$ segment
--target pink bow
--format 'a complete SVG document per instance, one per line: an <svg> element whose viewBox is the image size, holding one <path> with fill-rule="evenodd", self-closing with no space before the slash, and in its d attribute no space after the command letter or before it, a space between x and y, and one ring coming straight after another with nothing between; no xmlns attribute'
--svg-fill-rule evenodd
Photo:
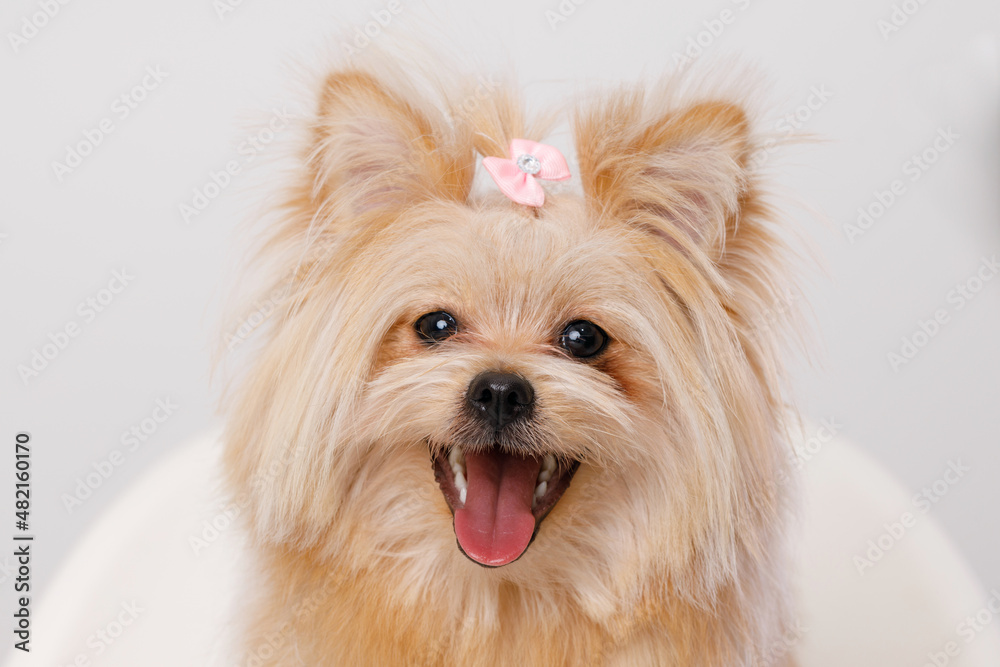
<svg viewBox="0 0 1000 667"><path fill-rule="evenodd" d="M513 139L510 145L510 159L494 157L483 157L483 165L495 181L502 193L515 202L529 206L538 207L544 204L545 194L543 188L536 178L555 181L565 180L571 177L567 162L559 150L552 146L523 139Z"/></svg>

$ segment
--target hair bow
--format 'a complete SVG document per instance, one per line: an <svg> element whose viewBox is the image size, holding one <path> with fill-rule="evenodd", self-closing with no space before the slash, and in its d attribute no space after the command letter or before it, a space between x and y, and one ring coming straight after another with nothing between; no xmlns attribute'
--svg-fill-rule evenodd
<svg viewBox="0 0 1000 667"><path fill-rule="evenodd" d="M541 185L536 179L559 181L565 180L571 177L567 162L559 150L552 146L523 139L513 139L510 145L510 159L494 157L484 157L482 163L504 195L516 202L528 206L539 207L544 203L545 194Z"/></svg>

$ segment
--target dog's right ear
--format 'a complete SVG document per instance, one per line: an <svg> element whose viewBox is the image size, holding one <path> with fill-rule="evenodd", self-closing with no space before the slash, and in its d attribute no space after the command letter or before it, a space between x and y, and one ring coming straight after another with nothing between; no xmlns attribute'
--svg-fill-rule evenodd
<svg viewBox="0 0 1000 667"><path fill-rule="evenodd" d="M466 201L474 172L474 161L470 142L459 139L445 121L440 111L412 94L406 95L390 89L368 72L349 70L332 73L324 82L308 160L313 179L312 197L320 205L333 205L347 215L354 216L371 212L397 209L433 198Z"/></svg>
<svg viewBox="0 0 1000 667"><path fill-rule="evenodd" d="M748 161L752 146L748 115L737 103L710 99L684 106L661 109L657 97L639 89L619 93L577 114L576 136L582 184L590 205L606 216L636 224L651 231L686 252L702 250L715 260L736 234L746 209L753 207L747 195L752 191Z"/></svg>

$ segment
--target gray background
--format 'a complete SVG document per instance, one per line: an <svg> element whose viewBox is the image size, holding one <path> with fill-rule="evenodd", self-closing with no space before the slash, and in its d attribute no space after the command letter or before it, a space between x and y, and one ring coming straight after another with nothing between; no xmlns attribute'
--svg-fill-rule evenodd
<svg viewBox="0 0 1000 667"><path fill-rule="evenodd" d="M793 218L823 258L824 269L810 272L807 287L820 349L816 364L796 367L796 384L805 414L832 420L916 494L958 460L972 468L929 512L947 528L986 586L1000 585L1000 483L1000 278L989 281L960 310L948 293L976 274L982 258L1000 253L997 150L1000 115L1000 6L987 0L795 2L791 0L643 2L615 0L472 3L449 2L403 2L374 43L416 33L439 35L453 52L474 55L484 67L514 65L532 102L559 99L592 84L630 80L672 69L676 54L700 38L704 60L735 54L752 62L772 80L765 126L782 132L781 117L798 112L803 130L826 139L773 159L785 190L808 206L792 209ZM209 356L238 222L253 214L269 174L265 158L291 136L279 134L249 166L239 148L277 108L299 104L296 62L314 65L348 41L390 3L244 0L223 14L211 0L146 3L112 0L69 2L16 51L9 40L41 6L18 0L0 8L2 96L0 107L0 272L2 432L0 484L10 489L14 433L26 429L33 435L35 582L41 592L72 545L119 493L177 444L214 424ZM118 449L122 433L151 415L158 399L169 399L180 407L70 514L60 499ZM234 158L244 168L206 209L185 225L178 208ZM106 117L115 129L60 183L51 166ZM72 320L82 328L39 375L23 382L16 370ZM887 357L941 308L949 319L910 362L894 370ZM898 178L906 189L864 234L849 242L844 229ZM76 308L123 268L135 279L89 323ZM949 127L958 138L914 183L906 163ZM124 119L112 103L142 81L149 66L167 75ZM891 21L895 4L919 9L898 29L884 35L878 22ZM0 569L0 612L8 613L10 582ZM817 88L829 99L803 108Z"/></svg>

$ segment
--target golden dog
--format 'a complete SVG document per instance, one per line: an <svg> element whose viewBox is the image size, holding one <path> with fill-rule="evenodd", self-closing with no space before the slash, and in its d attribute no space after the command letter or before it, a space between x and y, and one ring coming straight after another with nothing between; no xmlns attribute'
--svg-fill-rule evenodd
<svg viewBox="0 0 1000 667"><path fill-rule="evenodd" d="M473 179L481 156L508 159L512 140L545 138L529 124L516 94L500 87L468 103L471 89L424 86L400 68L383 63L340 69L325 76L293 184L283 192L278 221L266 231L253 271L275 276L263 289L284 295L227 408L226 465L233 492L248 497L247 526L259 573L242 613L245 665L677 666L793 665L793 658L773 649L791 625L786 531L792 499L781 355L789 253L777 215L767 202L752 157L762 145L740 94L689 94L684 77L584 98L571 118L579 167L563 188L550 189L542 205L524 205Z"/></svg>

